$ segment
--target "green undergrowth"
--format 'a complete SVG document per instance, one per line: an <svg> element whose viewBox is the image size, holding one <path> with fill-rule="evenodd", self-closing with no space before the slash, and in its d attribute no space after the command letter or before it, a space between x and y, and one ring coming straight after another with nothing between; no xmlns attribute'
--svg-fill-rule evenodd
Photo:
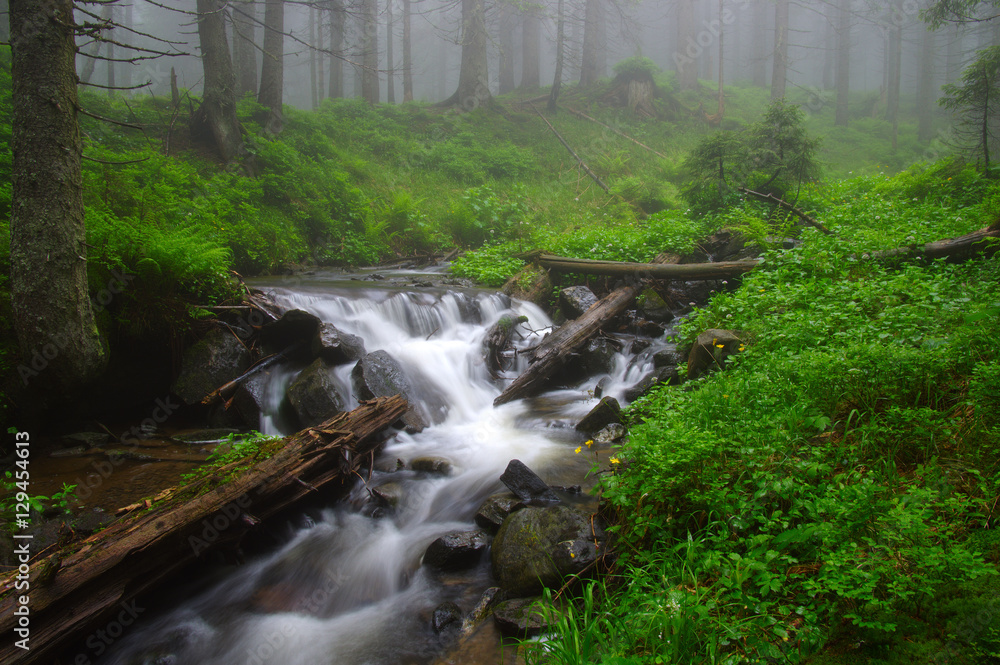
<svg viewBox="0 0 1000 665"><path fill-rule="evenodd" d="M553 640L536 654L541 661L567 663L993 663L1000 657L1000 537L996 528L1000 454L1000 255L961 262L873 259L870 252L960 235L996 222L996 185L968 166L947 162L894 176L874 175L809 190L802 198L835 235L805 228L795 249L769 252L736 292L718 295L679 327L682 346L708 327L737 330L746 343L724 370L677 386L661 387L629 407L630 436L600 485L620 558L612 574L587 589L571 620L562 622Z"/></svg>

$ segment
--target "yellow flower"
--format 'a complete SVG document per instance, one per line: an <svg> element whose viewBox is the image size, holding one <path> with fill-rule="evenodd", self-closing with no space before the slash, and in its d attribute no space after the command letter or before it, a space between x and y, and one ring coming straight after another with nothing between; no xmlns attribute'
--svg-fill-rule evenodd
<svg viewBox="0 0 1000 665"><path fill-rule="evenodd" d="M575 450L574 452L577 454L581 453L582 447L578 446Z"/></svg>
<svg viewBox="0 0 1000 665"><path fill-rule="evenodd" d="M575 553L571 552L570 551L570 556L571 558L575 558Z"/></svg>
<svg viewBox="0 0 1000 665"><path fill-rule="evenodd" d="M593 440L589 440L585 442L585 445L589 448L594 444Z"/></svg>
<svg viewBox="0 0 1000 665"><path fill-rule="evenodd" d="M615 464L615 465L620 463L620 461L617 457L613 456L609 459L610 464Z"/></svg>
<svg viewBox="0 0 1000 665"><path fill-rule="evenodd" d="M723 398L727 398L729 397L728 394L723 394L722 396Z"/></svg>
<svg viewBox="0 0 1000 665"><path fill-rule="evenodd" d="M722 349L724 348L724 344L716 344L715 346L720 349Z"/></svg>

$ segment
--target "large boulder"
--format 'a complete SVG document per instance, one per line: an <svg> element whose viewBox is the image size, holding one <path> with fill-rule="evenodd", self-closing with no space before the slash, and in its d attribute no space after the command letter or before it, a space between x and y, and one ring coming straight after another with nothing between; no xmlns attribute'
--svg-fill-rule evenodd
<svg viewBox="0 0 1000 665"><path fill-rule="evenodd" d="M528 507L513 513L507 518L494 539L491 555L494 576L503 590L513 597L535 595L545 588L559 588L568 576L582 573L592 565L603 552L605 536L601 528L592 529L590 516L578 510L562 505L542 507Z"/></svg>
<svg viewBox="0 0 1000 665"><path fill-rule="evenodd" d="M576 319L588 310L592 306L598 302L598 300L594 293L586 286L574 286L565 288L560 291L559 300L560 310L567 319Z"/></svg>
<svg viewBox="0 0 1000 665"><path fill-rule="evenodd" d="M408 431L419 432L430 424L424 414L418 410L412 385L398 361L385 351L379 350L366 355L358 361L351 374L354 391L359 400L365 400L399 394L409 401L409 407L402 419L403 423Z"/></svg>
<svg viewBox="0 0 1000 665"><path fill-rule="evenodd" d="M311 342L311 354L320 357L328 364L335 365L360 360L366 353L364 342L359 336L341 331L332 324L327 322L321 322Z"/></svg>
<svg viewBox="0 0 1000 665"><path fill-rule="evenodd" d="M687 379L694 379L714 369L724 369L728 358L743 351L745 334L740 332L721 329L709 329L699 334L688 356L687 371Z"/></svg>
<svg viewBox="0 0 1000 665"><path fill-rule="evenodd" d="M291 360L303 362L311 360L314 356L312 345L313 340L317 335L322 322L317 316L303 310L295 309L286 312L276 321L262 327L259 336L266 354L286 351Z"/></svg>
<svg viewBox="0 0 1000 665"><path fill-rule="evenodd" d="M202 399L223 385L241 375L250 365L252 361L251 353L243 343L226 329L214 328L209 333L185 351L182 358L180 371L172 386L172 392L187 405L200 403Z"/></svg>
<svg viewBox="0 0 1000 665"><path fill-rule="evenodd" d="M334 375L335 369L324 362L321 358L317 358L313 363L306 367L287 388L288 397L296 412L303 427L315 426L343 411L347 403L337 386Z"/></svg>

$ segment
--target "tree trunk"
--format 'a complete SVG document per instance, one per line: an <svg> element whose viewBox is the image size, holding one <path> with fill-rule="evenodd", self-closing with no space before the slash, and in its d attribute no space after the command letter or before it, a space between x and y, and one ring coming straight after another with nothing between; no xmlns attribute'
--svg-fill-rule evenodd
<svg viewBox="0 0 1000 665"><path fill-rule="evenodd" d="M411 27L411 0L403 0L403 38L403 101L408 102L414 100L413 87Z"/></svg>
<svg viewBox="0 0 1000 665"><path fill-rule="evenodd" d="M458 88L454 94L441 105L458 105L468 112L491 102L492 98L488 85L487 52L487 34L486 30L484 0L462 0L462 57Z"/></svg>
<svg viewBox="0 0 1000 665"><path fill-rule="evenodd" d="M123 24L126 30L125 35L132 35L134 19L134 5L131 1L124 5ZM121 73L122 85L127 94L131 94L132 78L132 71L135 66L131 63L123 63Z"/></svg>
<svg viewBox="0 0 1000 665"><path fill-rule="evenodd" d="M89 83L95 71L97 62L97 58L104 43L99 37L103 36L99 34L93 38L94 40L84 59L83 68L80 75L80 82L85 83ZM105 22L110 22L112 18L113 5L105 5L102 9L101 16L101 20Z"/></svg>
<svg viewBox="0 0 1000 665"><path fill-rule="evenodd" d="M777 0L775 7L775 26L773 64L771 86L771 100L778 99L785 97L787 69L788 45L789 0Z"/></svg>
<svg viewBox="0 0 1000 665"><path fill-rule="evenodd" d="M836 89L835 126L848 126L849 120L849 96L850 88L849 84L850 68L851 34L851 0L840 0L838 11Z"/></svg>
<svg viewBox="0 0 1000 665"><path fill-rule="evenodd" d="M522 12L522 74L520 84L520 89L531 90L540 88L540 43L541 21L537 9L532 7L523 7Z"/></svg>
<svg viewBox="0 0 1000 665"><path fill-rule="evenodd" d="M499 72L498 76L499 94L506 94L515 90L514 52L515 9L512 4L506 2L501 5L500 11L499 34Z"/></svg>
<svg viewBox="0 0 1000 665"><path fill-rule="evenodd" d="M363 31L361 43L363 53L362 60L363 67L361 75L361 83L362 97L371 104L378 104L380 95L379 95L377 25L377 0L363 0L362 9L363 19Z"/></svg>
<svg viewBox="0 0 1000 665"><path fill-rule="evenodd" d="M394 64L394 54L393 33L394 21L392 8L394 0L387 0L386 32L387 84L387 102L391 104L395 104L395 90L394 79L395 75Z"/></svg>
<svg viewBox="0 0 1000 665"><path fill-rule="evenodd" d="M81 140L77 117L77 89L73 7L72 0L11 0L9 9L12 55L12 202L10 222L10 285L14 327L25 359L31 362L32 370L22 365L21 378L26 384L37 376L41 377L35 385L41 393L54 395L80 387L103 371L106 359L94 318L88 291L85 235L81 180Z"/></svg>
<svg viewBox="0 0 1000 665"><path fill-rule="evenodd" d="M557 102L561 90L562 78L565 55L565 0L558 0L557 7L557 26L556 59L554 78L547 104L548 111L554 113L558 110Z"/></svg>
<svg viewBox="0 0 1000 665"><path fill-rule="evenodd" d="M751 49L752 69L752 84L762 88L767 86L767 53L766 49L767 19L766 4L761 0L755 0L753 7L753 37Z"/></svg>
<svg viewBox="0 0 1000 665"><path fill-rule="evenodd" d="M324 8L321 6L317 8L317 18L316 22L317 38L316 45L319 51L316 53L317 65L317 92L318 102L321 102L326 96L325 92L326 80L325 64L326 56L325 52L326 48L325 43L323 14Z"/></svg>
<svg viewBox="0 0 1000 665"><path fill-rule="evenodd" d="M314 111L317 107L319 102L319 97L317 83L317 59L319 55L317 51L316 32L316 19L317 13L315 5L309 5L309 62L311 107Z"/></svg>
<svg viewBox="0 0 1000 665"><path fill-rule="evenodd" d="M582 49L582 60L580 78L580 85L589 85L597 82L605 74L605 63L602 59L606 54L606 50L601 38L607 35L604 29L605 19L605 8L602 0L586 0L583 44Z"/></svg>
<svg viewBox="0 0 1000 665"><path fill-rule="evenodd" d="M204 90L202 102L192 121L192 132L196 137L213 145L224 162L233 162L243 156L244 146L236 111L235 76L230 59L221 0L197 0L198 30L204 75Z"/></svg>
<svg viewBox="0 0 1000 665"><path fill-rule="evenodd" d="M685 90L692 90L698 88L698 68L697 59L700 53L700 47L696 41L696 34L694 14L694 0L679 0L678 5L677 35L678 51L679 55L676 60L680 89Z"/></svg>
<svg viewBox="0 0 1000 665"><path fill-rule="evenodd" d="M935 34L927 25L922 25L923 29L921 52L920 78L917 102L918 122L918 142L929 143L933 137L933 112L935 104L934 84L935 80L934 70L935 42Z"/></svg>
<svg viewBox="0 0 1000 665"><path fill-rule="evenodd" d="M258 96L258 103L265 108L266 116L262 118L261 125L266 131L276 135L283 130L283 94L284 0L266 0L265 9L263 48L263 59Z"/></svg>
<svg viewBox="0 0 1000 665"><path fill-rule="evenodd" d="M328 484L349 487L372 459L379 442L376 435L399 418L406 410L407 402L399 395L362 403L356 410L338 415L319 426L301 431L276 445L274 455L220 483L220 477L235 471L225 466L218 475L161 493L146 513L136 504L137 513L118 521L90 537L32 562L31 607L31 652L18 648L8 639L0 649L0 662L10 665L51 662L63 651L109 621L127 602L169 580L169 576L197 559L205 550L235 543L252 527ZM6 635L15 634L17 593L9 593L0 602L0 626ZM16 570L0 579L1 588L12 589ZM48 580L39 579L38 571L52 571Z"/></svg>
<svg viewBox="0 0 1000 665"><path fill-rule="evenodd" d="M899 104L901 77L902 27L894 24L888 28L889 51L888 59L887 96L886 119L891 125L891 147L894 153L897 149L898 135Z"/></svg>
<svg viewBox="0 0 1000 665"><path fill-rule="evenodd" d="M255 42L255 3L251 0L237 0L231 5L233 20L233 42L234 64L237 80L237 96L242 97L248 94L256 96L257 92L257 62Z"/></svg>
<svg viewBox="0 0 1000 665"><path fill-rule="evenodd" d="M340 98L344 96L343 75L343 62L339 56L343 53L344 43L345 21L345 10L342 0L333 0L329 3L330 25L331 36L330 40L331 58L330 56L329 93L330 98Z"/></svg>
<svg viewBox="0 0 1000 665"><path fill-rule="evenodd" d="M822 80L821 89L828 90L834 88L835 84L834 73L838 54L836 40L836 33L832 16L825 16L821 15L817 18L822 22L824 32L823 45L823 57Z"/></svg>
<svg viewBox="0 0 1000 665"><path fill-rule="evenodd" d="M106 48L107 84L108 88L106 92L109 97L114 96L116 83L115 68L117 63L113 60L116 57L114 40L116 36L115 34L116 30L112 27L106 33L109 40L106 44ZM115 19L113 5L107 5L111 10L110 15L110 19L113 23Z"/></svg>

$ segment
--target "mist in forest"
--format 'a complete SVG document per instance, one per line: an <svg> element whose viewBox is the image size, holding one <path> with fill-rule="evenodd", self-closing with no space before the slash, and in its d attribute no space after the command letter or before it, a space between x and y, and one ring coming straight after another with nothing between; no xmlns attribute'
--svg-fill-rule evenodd
<svg viewBox="0 0 1000 665"><path fill-rule="evenodd" d="M560 59L562 84L583 83L614 75L613 66L628 56L646 56L673 80L674 89L697 87L699 78L714 87L720 79L727 85L770 86L773 98L803 90L820 104L833 103L832 90L870 91L873 105L887 96L920 107L933 107L943 84L956 81L977 50L1000 42L1000 22L976 22L931 30L921 19L918 1L815 0L792 3L788 0L545 0L535 3L493 0L372 0L262 1L232 0L217 3L226 18L227 41L239 79L241 64L246 73L239 85L244 94L253 93L263 60L270 55L264 42L268 4L281 9L284 104L311 109L329 97L367 97L370 101L397 103L412 99L434 103L447 99L459 85L464 45L472 38L468 26L463 34L463 16L482 10L486 50L486 85L491 95L552 85ZM170 95L173 68L178 89L201 95L203 78L198 32L198 2L125 0L118 5L95 9L117 24L110 39L172 54L161 58L135 51L115 53L110 41L79 38L78 72L85 83L118 87L139 86L128 94ZM80 22L95 21L94 15L78 15ZM365 95L365 75L374 87Z"/></svg>

